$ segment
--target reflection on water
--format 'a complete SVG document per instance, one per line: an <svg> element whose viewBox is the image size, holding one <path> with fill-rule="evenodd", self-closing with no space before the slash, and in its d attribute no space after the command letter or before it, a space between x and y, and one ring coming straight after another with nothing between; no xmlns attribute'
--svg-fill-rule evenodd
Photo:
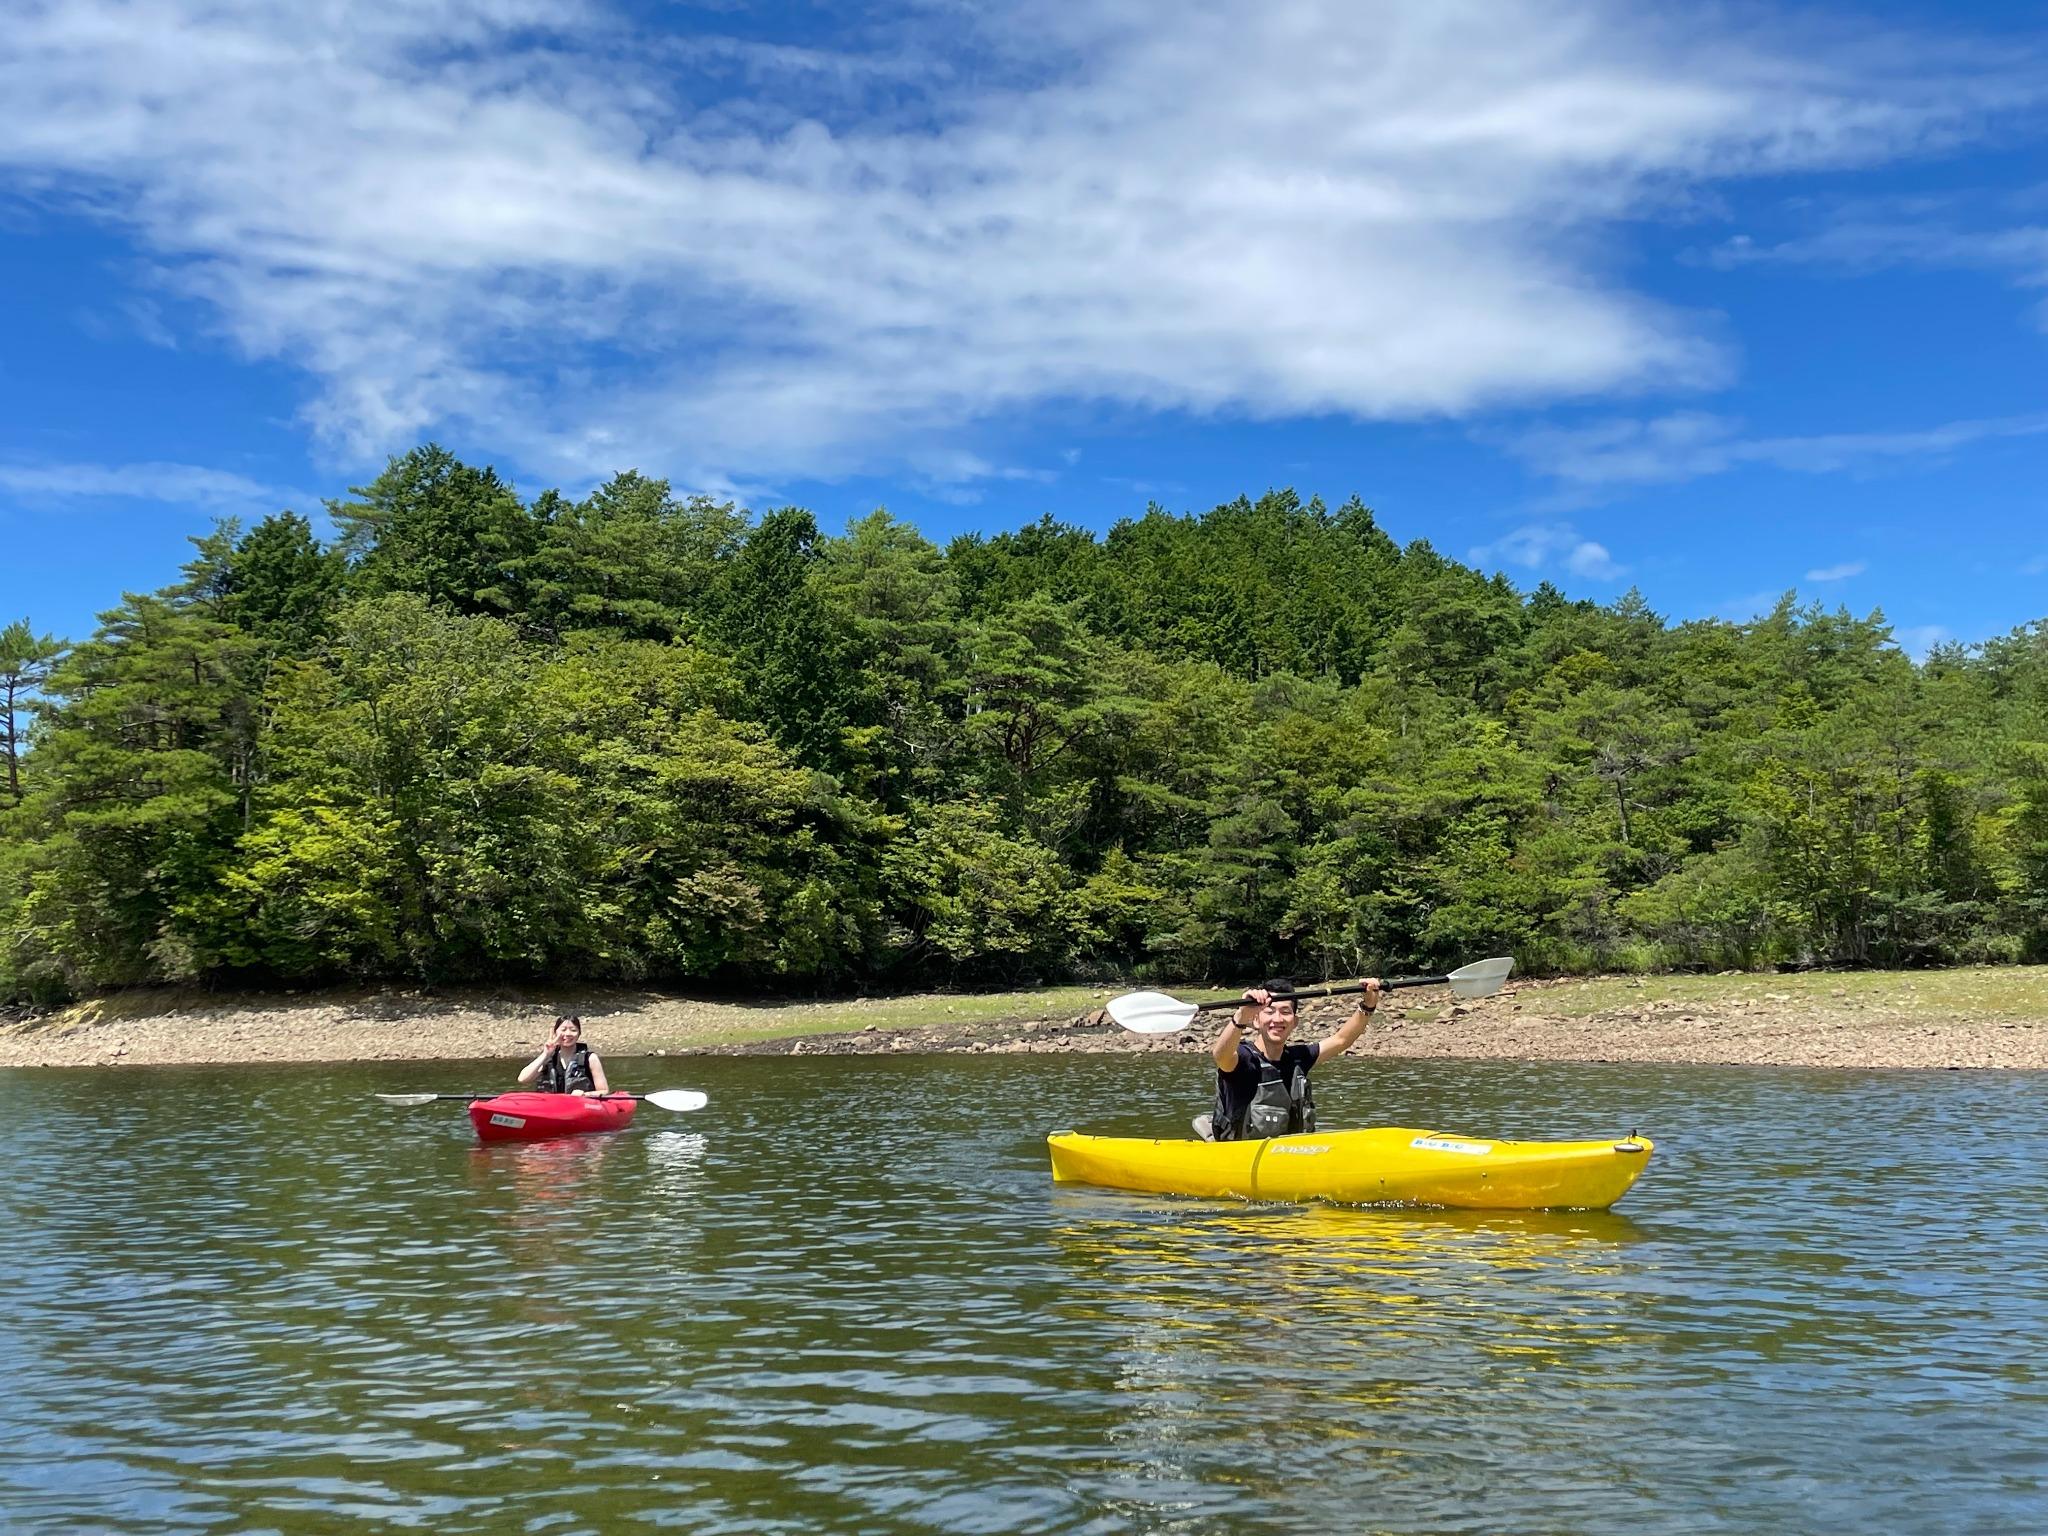
<svg viewBox="0 0 2048 1536"><path fill-rule="evenodd" d="M1508 1137L1654 1133L1659 1157L1619 1212L1508 1213L1258 1206L1052 1187L1044 1132L1169 1133L1206 1089L1177 1061L965 1059L690 1062L713 1104L684 1128L645 1116L624 1134L478 1149L458 1106L394 1112L368 1092L477 1082L474 1066L0 1075L0 1207L11 1308L0 1316L0 1528L10 1531L920 1531L1581 1533L2035 1531L2048 1461L2048 1378L2029 1345L2048 1309L2048 1224L2037 1196L2039 1078L1966 1074L1823 1074L1497 1063L1372 1063L1318 1088L1332 1123L1448 1124Z"/></svg>
<svg viewBox="0 0 2048 1536"><path fill-rule="evenodd" d="M1342 1453L1382 1477L1402 1477L1404 1464L1427 1450L1417 1426L1436 1417L1439 1396L1454 1393L1471 1415L1465 1435L1487 1421L1481 1406L1541 1398L1540 1377L1579 1372L1604 1352L1625 1352L1648 1343L1629 1294L1625 1250L1644 1235L1630 1218L1612 1213L1422 1212L1287 1206L1257 1208L1159 1203L1135 1220L1103 1211L1099 1199L1070 1196L1052 1237L1074 1280L1062 1308L1097 1332L1120 1337L1119 1386L1126 1409L1115 1440L1126 1456L1194 1487L1214 1458L1218 1418L1261 1424L1259 1461L1280 1464ZM1338 1512L1318 1489L1287 1496ZM1487 1425L1496 1442L1512 1426Z"/></svg>
<svg viewBox="0 0 2048 1536"><path fill-rule="evenodd" d="M482 1144L472 1147L469 1162L472 1183L482 1188L508 1186L519 1198L520 1208L529 1211L544 1210L557 1203L570 1202L589 1191L604 1159L621 1143L619 1135L595 1134L539 1142Z"/></svg>
<svg viewBox="0 0 2048 1536"><path fill-rule="evenodd" d="M1053 1228L1054 1244L1068 1265L1114 1297L1121 1312L1143 1307L1162 1315L1178 1334L1212 1334L1225 1350L1247 1305L1284 1311L1291 1324L1370 1324L1386 1348L1403 1335L1432 1335L1442 1313L1472 1306L1474 1289L1488 1289L1497 1301L1485 1312L1504 1352L1525 1353L1562 1334L1580 1339L1613 1309L1618 1295L1612 1283L1627 1271L1619 1249L1640 1235L1631 1219L1615 1213L1398 1211L1311 1206L1209 1209L1142 1224L1111 1222L1079 1211Z"/></svg>
<svg viewBox="0 0 2048 1536"><path fill-rule="evenodd" d="M654 1187L661 1194L687 1199L703 1187L703 1163L710 1142L704 1133L673 1130L654 1130L644 1138L647 1164Z"/></svg>

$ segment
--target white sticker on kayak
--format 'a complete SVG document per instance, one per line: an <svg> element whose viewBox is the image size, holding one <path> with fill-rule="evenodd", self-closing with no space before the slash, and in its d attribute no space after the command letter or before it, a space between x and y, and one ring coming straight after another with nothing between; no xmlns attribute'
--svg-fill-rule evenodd
<svg viewBox="0 0 2048 1536"><path fill-rule="evenodd" d="M1327 1144L1311 1144L1307 1145L1274 1145L1268 1149L1270 1155L1314 1155L1323 1153L1329 1150Z"/></svg>
<svg viewBox="0 0 2048 1536"><path fill-rule="evenodd" d="M526 1123L524 1117L506 1114L494 1111L489 1118L489 1123L495 1126L511 1128L521 1128Z"/></svg>
<svg viewBox="0 0 2048 1536"><path fill-rule="evenodd" d="M1448 1152L1469 1155L1485 1155L1493 1151L1492 1144L1466 1141L1437 1137L1424 1136L1413 1139L1410 1144L1412 1148Z"/></svg>

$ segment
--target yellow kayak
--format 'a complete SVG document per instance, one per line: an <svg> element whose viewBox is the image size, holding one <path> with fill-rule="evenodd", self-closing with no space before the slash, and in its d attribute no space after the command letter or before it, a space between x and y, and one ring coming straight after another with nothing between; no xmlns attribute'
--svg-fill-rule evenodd
<svg viewBox="0 0 2048 1536"><path fill-rule="evenodd" d="M1649 1160L1654 1144L1641 1136L1595 1141L1496 1141L1408 1128L1370 1128L1221 1143L1192 1140L1150 1140L1058 1133L1048 1137L1054 1181L1148 1192L1272 1201L1319 1200L1352 1204L1396 1203L1480 1209L1606 1209L1629 1190Z"/></svg>

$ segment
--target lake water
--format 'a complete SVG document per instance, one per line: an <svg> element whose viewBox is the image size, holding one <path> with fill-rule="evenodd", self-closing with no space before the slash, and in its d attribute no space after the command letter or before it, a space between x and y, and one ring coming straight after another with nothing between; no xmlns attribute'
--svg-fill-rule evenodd
<svg viewBox="0 0 2048 1536"><path fill-rule="evenodd" d="M371 1090L489 1087L517 1064L0 1073L0 1281L0 1528L10 1532L1245 1532L1558 1533L2038 1532L2048 1527L2048 1142L2041 1075L1358 1061L1317 1074L1325 1125L1395 1124L1499 1136L1653 1135L1658 1155L1614 1214L1509 1214L1259 1207L1052 1187L1042 1141L1049 1129L1176 1135L1208 1093L1196 1059L1002 1057L613 1061L617 1083L707 1089L711 1108L673 1117L646 1105L624 1135L480 1150L458 1103L391 1109Z"/></svg>

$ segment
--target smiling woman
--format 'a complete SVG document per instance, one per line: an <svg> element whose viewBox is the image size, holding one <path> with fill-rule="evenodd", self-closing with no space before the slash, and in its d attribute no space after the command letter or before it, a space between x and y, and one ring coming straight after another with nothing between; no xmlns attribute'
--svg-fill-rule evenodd
<svg viewBox="0 0 2048 1536"><path fill-rule="evenodd" d="M533 1060L519 1071L518 1080L522 1085L533 1084L543 1093L604 1096L611 1092L601 1059L582 1039L581 1017L556 1018L549 1042Z"/></svg>

